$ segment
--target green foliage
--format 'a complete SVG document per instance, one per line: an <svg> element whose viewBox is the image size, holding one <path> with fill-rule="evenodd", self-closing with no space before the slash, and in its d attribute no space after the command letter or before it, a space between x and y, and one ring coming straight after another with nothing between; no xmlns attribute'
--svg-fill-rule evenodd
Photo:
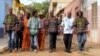
<svg viewBox="0 0 100 56"><path fill-rule="evenodd" d="M49 1L45 1L42 3L36 3L34 2L33 4L26 6L32 10L37 10L38 12L42 12L43 14L47 14L48 12L49 5Z"/></svg>

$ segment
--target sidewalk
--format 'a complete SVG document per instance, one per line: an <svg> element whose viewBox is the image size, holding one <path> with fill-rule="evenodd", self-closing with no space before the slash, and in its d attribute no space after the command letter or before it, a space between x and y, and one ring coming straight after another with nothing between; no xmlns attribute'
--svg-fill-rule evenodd
<svg viewBox="0 0 100 56"><path fill-rule="evenodd" d="M7 46L7 38L0 38L0 52L4 51L4 50Z"/></svg>

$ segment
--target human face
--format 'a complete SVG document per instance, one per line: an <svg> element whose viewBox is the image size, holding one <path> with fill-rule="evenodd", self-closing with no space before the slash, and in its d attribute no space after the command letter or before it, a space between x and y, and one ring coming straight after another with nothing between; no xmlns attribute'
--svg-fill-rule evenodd
<svg viewBox="0 0 100 56"><path fill-rule="evenodd" d="M68 13L67 17L70 18L71 18L71 12L68 12Z"/></svg>
<svg viewBox="0 0 100 56"><path fill-rule="evenodd" d="M51 13L50 11L50 15L52 18L54 13L52 11Z"/></svg>
<svg viewBox="0 0 100 56"><path fill-rule="evenodd" d="M9 10L9 14L12 14L12 8L9 8L8 12Z"/></svg>
<svg viewBox="0 0 100 56"><path fill-rule="evenodd" d="M36 13L35 12L34 17L38 17L38 14Z"/></svg>
<svg viewBox="0 0 100 56"><path fill-rule="evenodd" d="M40 19L43 19L43 15L40 15Z"/></svg>
<svg viewBox="0 0 100 56"><path fill-rule="evenodd" d="M78 14L79 17L82 17L83 16L81 11L79 11Z"/></svg>

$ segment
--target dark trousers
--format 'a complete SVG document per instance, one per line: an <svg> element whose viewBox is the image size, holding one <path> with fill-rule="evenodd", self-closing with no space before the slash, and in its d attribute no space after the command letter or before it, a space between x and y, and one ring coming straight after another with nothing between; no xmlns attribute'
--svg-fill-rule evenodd
<svg viewBox="0 0 100 56"><path fill-rule="evenodd" d="M23 32L19 31L16 33L16 47L17 49L22 48L22 42L23 34L22 36Z"/></svg>
<svg viewBox="0 0 100 56"><path fill-rule="evenodd" d="M56 45L57 33L55 32L51 32L49 33L50 37L50 49L56 49Z"/></svg>
<svg viewBox="0 0 100 56"><path fill-rule="evenodd" d="M64 34L64 41L65 47L67 51L70 51L72 42L72 39L73 35L71 34Z"/></svg>

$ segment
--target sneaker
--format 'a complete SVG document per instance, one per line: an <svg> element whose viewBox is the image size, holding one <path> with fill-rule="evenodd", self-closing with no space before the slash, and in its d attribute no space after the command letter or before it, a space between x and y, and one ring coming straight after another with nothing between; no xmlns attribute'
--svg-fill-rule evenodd
<svg viewBox="0 0 100 56"><path fill-rule="evenodd" d="M31 49L29 50L32 52L35 50Z"/></svg>
<svg viewBox="0 0 100 56"><path fill-rule="evenodd" d="M20 48L19 51L22 51L22 48Z"/></svg>
<svg viewBox="0 0 100 56"><path fill-rule="evenodd" d="M72 52L66 49L65 52L72 53Z"/></svg>
<svg viewBox="0 0 100 56"><path fill-rule="evenodd" d="M8 53L12 53L12 50L9 50Z"/></svg>
<svg viewBox="0 0 100 56"><path fill-rule="evenodd" d="M37 50L35 48L34 52L37 53Z"/></svg>
<svg viewBox="0 0 100 56"><path fill-rule="evenodd" d="M73 53L71 51L67 51L69 53Z"/></svg>
<svg viewBox="0 0 100 56"><path fill-rule="evenodd" d="M53 49L52 49L48 52L52 53L53 51Z"/></svg>
<svg viewBox="0 0 100 56"><path fill-rule="evenodd" d="M64 50L66 52L69 50L66 50L68 49Z"/></svg>
<svg viewBox="0 0 100 56"><path fill-rule="evenodd" d="M53 49L53 52L56 52L56 49Z"/></svg>

